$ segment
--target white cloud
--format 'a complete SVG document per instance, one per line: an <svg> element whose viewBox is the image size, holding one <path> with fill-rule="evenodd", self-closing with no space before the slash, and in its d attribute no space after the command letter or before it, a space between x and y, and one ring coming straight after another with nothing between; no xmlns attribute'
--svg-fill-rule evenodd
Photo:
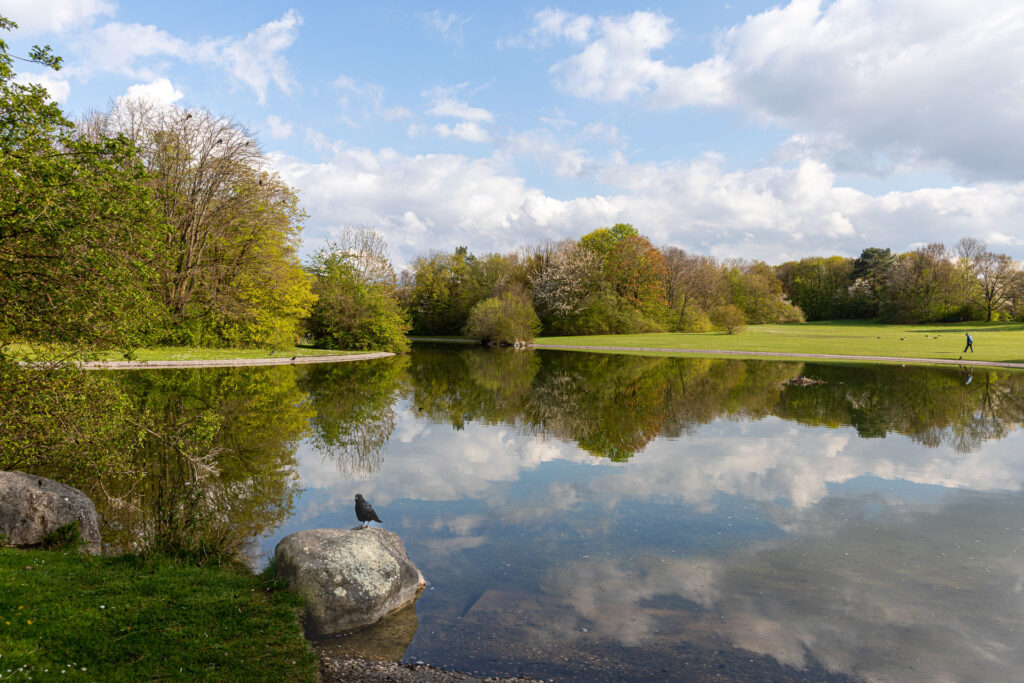
<svg viewBox="0 0 1024 683"><path fill-rule="evenodd" d="M590 37L595 21L587 15L576 16L559 9L547 8L538 12L534 16L534 24L526 34L513 37L499 42L499 46L520 46L533 48L546 43L553 39L563 39L575 42L584 42Z"/></svg>
<svg viewBox="0 0 1024 683"><path fill-rule="evenodd" d="M302 18L293 10L289 10L281 19L267 23L240 39L229 38L205 39L192 44L152 25L111 22L79 37L75 45L79 54L78 65L69 71L82 78L87 78L98 72L113 72L141 79L156 80L168 69L167 57L189 63L220 66L240 83L252 89L261 105L265 104L269 88L273 85L286 94L292 92L297 85L289 73L287 61L281 53L294 42Z"/></svg>
<svg viewBox="0 0 1024 683"><path fill-rule="evenodd" d="M18 83L25 84L36 84L46 88L49 95L53 100L59 103L65 102L70 95L70 84L68 80L57 75L57 72L40 72L36 73L28 72L23 72L18 74L14 80Z"/></svg>
<svg viewBox="0 0 1024 683"><path fill-rule="evenodd" d="M314 245L341 225L367 224L384 232L399 266L432 249L448 249L467 244L472 252L504 251L550 239L575 238L599 226L630 221L657 244L670 244L722 257L758 257L774 264L812 254L857 256L865 246L890 247L900 252L920 240L919 225L929 225L929 238L951 244L967 234L997 244L1024 221L1024 185L982 184L970 187L933 188L875 196L837 185L833 173L823 163L806 160L793 167L768 166L746 170L726 171L714 155L685 164L629 163L616 153L600 161L539 134L512 136L503 150L493 157L474 159L455 154L405 155L391 149L372 150L350 147L311 131L309 140L331 159L317 164L286 155L273 160L285 179L299 188L311 217L308 244ZM510 166L509 153L537 155L565 176L589 173L611 192L559 200L528 183ZM408 217L429 229L410 232Z"/></svg>
<svg viewBox="0 0 1024 683"><path fill-rule="evenodd" d="M274 139L285 139L291 136L293 132L293 128L292 124L286 122L276 115L269 115L266 120L268 135Z"/></svg>
<svg viewBox="0 0 1024 683"><path fill-rule="evenodd" d="M462 119L466 121L481 122L493 122L494 117L488 110L471 106L467 103L455 98L455 93L459 88L436 88L429 91L423 92L424 96L432 98L433 102L431 108L427 110L429 114L440 117L449 117Z"/></svg>
<svg viewBox="0 0 1024 683"><path fill-rule="evenodd" d="M462 45L463 39L464 28L469 19L458 14L454 13L447 13L435 8L432 12L424 13L420 15L424 22L427 26L440 34L445 41L454 43L458 45Z"/></svg>
<svg viewBox="0 0 1024 683"><path fill-rule="evenodd" d="M435 125L434 130L440 137L445 138L454 137L465 141L482 143L490 141L490 135L478 124L471 121L464 121L451 126L444 124L439 124Z"/></svg>
<svg viewBox="0 0 1024 683"><path fill-rule="evenodd" d="M393 121L412 117L412 113L408 108L400 106L385 106L385 98L383 88L373 83L361 83L346 75L340 75L331 85L343 93L338 102L344 110L352 107L349 98L350 94L369 105L363 115L367 118L381 119L387 121Z"/></svg>
<svg viewBox="0 0 1024 683"><path fill-rule="evenodd" d="M87 77L97 72L113 72L135 78L152 79L159 77L156 69L138 65L138 61L156 57L172 57L189 60L193 50L190 44L152 25L130 24L111 22L81 37L76 46L80 54L79 64L68 70L80 76Z"/></svg>
<svg viewBox="0 0 1024 683"><path fill-rule="evenodd" d="M17 23L19 33L30 34L53 32L63 32L90 24L95 17L104 15L113 16L117 4L103 0L4 0L2 11L3 15Z"/></svg>
<svg viewBox="0 0 1024 683"><path fill-rule="evenodd" d="M167 78L159 78L149 83L132 85L127 90L125 94L117 98L119 103L123 100L145 100L155 104L165 106L173 104L183 97L183 93L175 88Z"/></svg>
<svg viewBox="0 0 1024 683"><path fill-rule="evenodd" d="M898 171L905 167L947 168L969 178L1018 178L1024 175L1024 106L1024 5L1014 0L987 0L969 5L955 0L837 0L828 4L812 0L794 0L786 6L769 9L722 33L711 58L686 66L669 65L651 54L667 46L674 37L671 18L653 12L636 12L624 17L600 17L583 50L551 68L558 87L578 97L611 102L636 101L653 108L673 108L689 105L728 106L744 111L765 123L797 131L803 145L816 151L818 158L839 158L863 171ZM535 30L552 22L547 15L535 15Z"/></svg>
<svg viewBox="0 0 1024 683"><path fill-rule="evenodd" d="M242 40L226 39L204 41L198 46L199 58L204 61L211 61L225 67L236 79L250 87L257 95L260 104L265 104L268 90L271 83L288 95L296 85L288 70L287 60L280 54L292 45L298 34L298 28L302 23L302 17L294 10L288 10L281 19L267 23L253 31Z"/></svg>

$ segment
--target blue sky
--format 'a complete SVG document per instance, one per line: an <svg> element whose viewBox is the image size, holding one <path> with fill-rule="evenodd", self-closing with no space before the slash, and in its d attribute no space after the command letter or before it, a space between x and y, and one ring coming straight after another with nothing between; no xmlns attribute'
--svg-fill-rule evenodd
<svg viewBox="0 0 1024 683"><path fill-rule="evenodd" d="M775 5L765 2L683 2L659 7L606 2L523 5L512 3L135 2L106 0L0 0L0 12L22 28L5 37L18 55L35 43L51 45L66 61L58 74L27 66L20 77L43 83L74 118L109 106L122 96L143 97L176 106L205 108L250 127L278 172L299 190L307 212L306 253L346 226L371 226L383 232L399 265L433 249L450 250L460 244L479 254L581 235L597 227L629 221L655 242L722 257L760 258L773 263L809 255L855 255L870 245L902 251L937 240L951 246L964 235L981 238L994 250L1024 259L1024 3L1015 0L799 0Z"/></svg>

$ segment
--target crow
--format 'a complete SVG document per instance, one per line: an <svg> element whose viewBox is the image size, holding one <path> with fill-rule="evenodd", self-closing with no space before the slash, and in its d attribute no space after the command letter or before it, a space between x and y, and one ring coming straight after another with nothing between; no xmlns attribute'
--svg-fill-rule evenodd
<svg viewBox="0 0 1024 683"><path fill-rule="evenodd" d="M357 493L355 497L355 510L357 519L361 522L360 528L364 527L371 521L382 522L376 513L371 504L364 499L362 495Z"/></svg>

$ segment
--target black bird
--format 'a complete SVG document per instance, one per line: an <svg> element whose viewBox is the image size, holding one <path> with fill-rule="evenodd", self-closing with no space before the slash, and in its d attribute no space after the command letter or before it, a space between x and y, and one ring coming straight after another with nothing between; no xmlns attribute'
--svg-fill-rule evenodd
<svg viewBox="0 0 1024 683"><path fill-rule="evenodd" d="M364 499L361 494L357 493L355 497L355 510L357 519L361 522L360 528L365 527L368 522L373 521L382 523L371 504Z"/></svg>

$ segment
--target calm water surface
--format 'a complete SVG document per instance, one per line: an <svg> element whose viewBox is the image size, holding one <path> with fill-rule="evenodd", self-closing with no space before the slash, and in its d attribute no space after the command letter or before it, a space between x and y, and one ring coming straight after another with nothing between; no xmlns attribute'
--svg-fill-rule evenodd
<svg viewBox="0 0 1024 683"><path fill-rule="evenodd" d="M308 528L354 526L353 495L359 491L372 502L388 529L398 533L429 583L416 606L373 629L324 647L370 656L398 658L484 674L521 674L560 680L800 680L943 681L1018 680L1024 665L1024 458L1024 374L956 370L418 347L408 357L340 365L150 372L126 376L149 407L177 426L204 408L222 416L218 476L206 480L156 457L142 508L108 511L107 538L124 544L162 523L172 491L201 488L227 512L208 525L210 532L251 539L250 556L261 567L284 535ZM800 373L825 380L825 384L800 388L783 384Z"/></svg>

